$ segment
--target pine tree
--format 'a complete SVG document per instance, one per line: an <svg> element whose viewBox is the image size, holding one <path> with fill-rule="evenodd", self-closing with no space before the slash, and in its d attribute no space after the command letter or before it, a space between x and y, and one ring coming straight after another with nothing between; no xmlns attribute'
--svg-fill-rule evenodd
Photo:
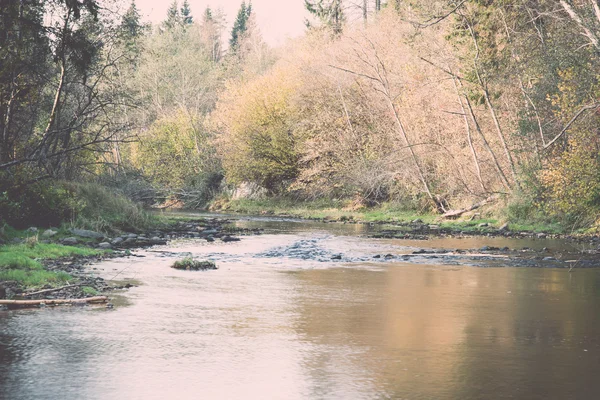
<svg viewBox="0 0 600 400"><path fill-rule="evenodd" d="M240 39L247 30L247 23L250 16L252 12L252 6L251 1L247 7L245 1L243 1L238 12L231 34L230 45L230 49L235 52L239 44Z"/></svg>
<svg viewBox="0 0 600 400"><path fill-rule="evenodd" d="M168 30L172 29L177 26L181 24L181 17L178 6L177 0L173 0L173 1L167 11L167 19L163 23L163 27Z"/></svg>
<svg viewBox="0 0 600 400"><path fill-rule="evenodd" d="M203 18L203 23L207 23L213 20L212 9L211 11L210 6L207 6L204 13Z"/></svg>
<svg viewBox="0 0 600 400"><path fill-rule="evenodd" d="M139 37L143 34L144 26L141 22L141 16L136 4L134 0L132 0L130 6L126 12L123 16L121 20L120 28L121 34L126 43L129 45L136 41Z"/></svg>
<svg viewBox="0 0 600 400"><path fill-rule="evenodd" d="M335 35L339 35L342 31L345 20L342 4L342 0L305 0L305 8L321 22L321 24L331 29ZM312 24L307 19L306 24L308 28L312 28Z"/></svg>
<svg viewBox="0 0 600 400"><path fill-rule="evenodd" d="M191 25L193 22L193 17L191 14L191 9L189 5L188 0L184 0L183 4L180 11L181 18L183 25Z"/></svg>

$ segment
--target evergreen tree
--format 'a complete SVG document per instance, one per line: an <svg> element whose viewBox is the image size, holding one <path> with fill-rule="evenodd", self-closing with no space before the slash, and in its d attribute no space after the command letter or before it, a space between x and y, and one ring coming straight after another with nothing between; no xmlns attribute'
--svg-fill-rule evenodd
<svg viewBox="0 0 600 400"><path fill-rule="evenodd" d="M213 19L212 11L210 8L210 6L207 6L204 13L203 18L203 23L207 23L212 21Z"/></svg>
<svg viewBox="0 0 600 400"><path fill-rule="evenodd" d="M132 0L130 6L126 12L123 16L121 20L120 29L120 33L123 40L128 47L133 47L138 39L143 33L145 26L141 22L141 16L139 10L136 5L135 0Z"/></svg>
<svg viewBox="0 0 600 400"><path fill-rule="evenodd" d="M342 0L305 0L305 8L321 22L321 24L331 29L335 35L339 35L342 31L345 20L342 4ZM313 28L312 24L307 19L306 24L308 28Z"/></svg>
<svg viewBox="0 0 600 400"><path fill-rule="evenodd" d="M251 1L248 5L243 1L238 12L231 34L230 45L230 49L235 52L239 44L240 39L247 30L247 23L250 16L252 12L252 6Z"/></svg>
<svg viewBox="0 0 600 400"><path fill-rule="evenodd" d="M167 11L167 19L163 23L163 27L168 30L172 29L177 26L181 24L181 17L178 6L177 0L173 0L173 1Z"/></svg>
<svg viewBox="0 0 600 400"><path fill-rule="evenodd" d="M36 111L38 107L33 107L40 93L37 88L43 86L46 81L45 72L52 68L48 65L50 49L43 27L43 2L39 0L31 1L24 8L19 0L3 1L0 10L0 105L0 164L11 161L18 150L19 142L23 142L33 128L37 115L32 115L32 111ZM0 190L2 182L0 176Z"/></svg>
<svg viewBox="0 0 600 400"><path fill-rule="evenodd" d="M183 25L191 25L193 22L193 17L191 14L191 9L189 5L188 0L184 0L183 4L180 11L181 19Z"/></svg>

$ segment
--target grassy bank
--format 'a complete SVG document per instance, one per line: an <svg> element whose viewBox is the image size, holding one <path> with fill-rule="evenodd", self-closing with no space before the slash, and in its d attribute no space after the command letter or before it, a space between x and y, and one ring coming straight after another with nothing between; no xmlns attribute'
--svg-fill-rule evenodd
<svg viewBox="0 0 600 400"><path fill-rule="evenodd" d="M44 182L44 186L37 185L0 197L0 282L12 281L24 288L47 286L58 286L73 279L67 273L48 271L42 266L44 260L73 256L90 256L100 254L102 250L61 245L60 240L73 235L70 230L74 228L85 229L101 232L108 236L121 232L137 232L163 227L167 222L160 217L147 211L124 196L100 185L89 183L59 182ZM85 245L96 240L78 237L79 244ZM51 228L53 232L47 236L42 235L46 228Z"/></svg>
<svg viewBox="0 0 600 400"><path fill-rule="evenodd" d="M409 210L400 204L386 203L376 207L353 209L351 204L347 201L320 200L312 201L296 201L284 198L272 198L274 199L252 200L246 199L223 201L218 204L218 210L224 212L254 215L265 215L288 216L306 219L344 221L352 220L356 221L380 223L407 224L418 219L427 224L436 224L443 228L455 228L465 232L480 233L496 230L506 223L511 231L522 232L540 232L558 234L571 233L568 229L555 222L519 220L512 220L506 214L505 209L482 209L476 211L477 215L472 219L473 213L469 213L457 220L442 219L439 214Z"/></svg>
<svg viewBox="0 0 600 400"><path fill-rule="evenodd" d="M100 254L101 250L82 248L57 244L51 244L38 243L34 244L20 244L0 246L0 282L5 281L14 281L26 287L37 287L46 285L57 286L73 279L69 274L62 272L45 271L41 261L45 259L53 259L71 256L90 256Z"/></svg>

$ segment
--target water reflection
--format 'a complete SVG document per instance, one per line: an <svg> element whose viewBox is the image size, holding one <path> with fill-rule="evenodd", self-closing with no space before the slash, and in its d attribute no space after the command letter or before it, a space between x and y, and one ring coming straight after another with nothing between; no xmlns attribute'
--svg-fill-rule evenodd
<svg viewBox="0 0 600 400"><path fill-rule="evenodd" d="M296 259L268 259L254 256L271 248L288 245L315 233L306 229L284 235L263 235L228 244L184 240L164 250L214 256L220 269L200 274L168 268L173 259L161 253L145 252L146 257L107 261L97 266L106 277L135 278L144 284L126 293L129 305L110 310L90 308L66 308L27 312L0 313L0 399L298 399L600 399L600 384L596 377L600 363L600 270L586 269L570 273L563 269L491 268L381 263L338 264ZM365 254L383 253L399 242L334 236L331 230L324 242L328 248Z"/></svg>

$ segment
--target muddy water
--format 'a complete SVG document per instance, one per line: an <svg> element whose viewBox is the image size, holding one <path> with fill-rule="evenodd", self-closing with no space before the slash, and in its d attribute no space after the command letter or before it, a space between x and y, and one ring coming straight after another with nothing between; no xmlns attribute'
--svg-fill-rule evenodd
<svg viewBox="0 0 600 400"><path fill-rule="evenodd" d="M244 237L241 242L225 243L184 240L137 253L138 257L102 262L92 271L110 279L140 283L115 300L115 309L65 308L0 313L0 399L502 399L600 399L600 269L568 270L552 268L477 268L437 259L416 263L371 258L377 254L404 254L417 247L475 248L485 245L517 247L546 246L550 243L487 239L412 241L366 239L360 235L369 227L256 220L238 222L238 226L266 228L264 235ZM186 254L213 259L219 267L218 271L190 272L169 269L170 262Z"/></svg>

